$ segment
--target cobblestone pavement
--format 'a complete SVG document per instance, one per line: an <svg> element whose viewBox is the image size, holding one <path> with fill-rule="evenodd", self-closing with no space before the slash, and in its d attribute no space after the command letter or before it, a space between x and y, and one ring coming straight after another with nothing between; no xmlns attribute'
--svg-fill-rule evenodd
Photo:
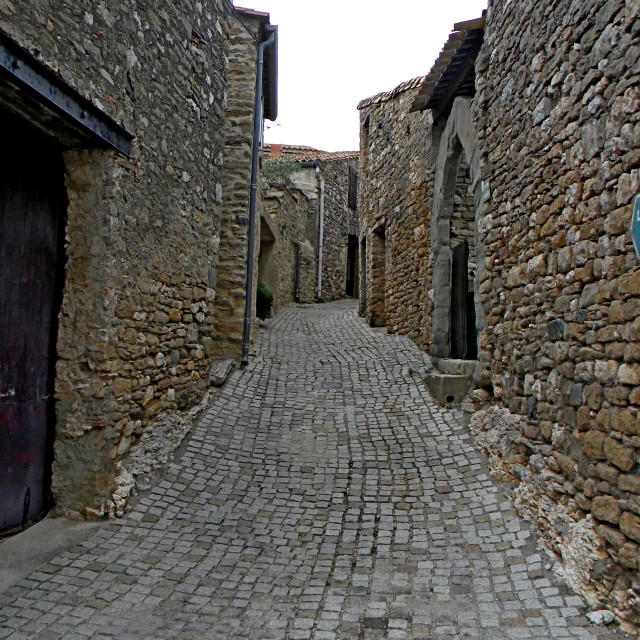
<svg viewBox="0 0 640 640"><path fill-rule="evenodd" d="M420 378L429 361L410 341L370 330L357 317L352 300L322 305L289 307L268 323L249 367L234 374L191 435L181 459L171 464L163 481L141 499L126 517L101 530L82 545L60 555L1 596L0 638L84 639L89 638L275 639L370 640L381 638L588 639L627 637L613 628L593 627L583 615L582 601L545 569L547 558L538 550L527 524L518 518L488 474L481 456L474 449L461 412L442 409L431 401Z"/></svg>

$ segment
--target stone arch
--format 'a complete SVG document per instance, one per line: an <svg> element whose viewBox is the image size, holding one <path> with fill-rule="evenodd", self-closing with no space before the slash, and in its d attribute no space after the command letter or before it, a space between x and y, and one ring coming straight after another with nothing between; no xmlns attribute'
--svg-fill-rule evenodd
<svg viewBox="0 0 640 640"><path fill-rule="evenodd" d="M470 105L472 99L459 97L455 101L440 138L436 162L431 228L431 251L433 263L431 292L433 307L431 318L432 340L432 355L439 357L451 357L451 284L452 254L450 233L458 171L462 161L468 165L475 212L473 243L477 268L474 286L475 323L479 338L486 325L484 310L479 301L479 285L481 273L484 268L484 246L478 233L478 224L484 214L485 203L488 198L488 181L483 182L481 178L481 157Z"/></svg>

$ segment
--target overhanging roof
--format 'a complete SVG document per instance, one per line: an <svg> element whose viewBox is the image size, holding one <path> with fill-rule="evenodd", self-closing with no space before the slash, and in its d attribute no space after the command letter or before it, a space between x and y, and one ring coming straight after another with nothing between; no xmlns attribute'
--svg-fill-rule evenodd
<svg viewBox="0 0 640 640"><path fill-rule="evenodd" d="M274 122L277 118L278 104L278 95L277 91L278 79L278 34L277 25L273 25L275 32L275 40L264 52L263 84L264 106L264 118ZM270 14L268 13L240 7L234 7L234 12L242 17L257 19L260 23L260 30L259 34L260 41L265 41L271 34L265 29L270 23Z"/></svg>
<svg viewBox="0 0 640 640"><path fill-rule="evenodd" d="M271 121L276 121L278 112L278 94L277 90L278 82L278 33L277 26L273 25L275 29L275 39L272 45L265 49L264 58L263 83L263 93L265 101L264 110L264 117Z"/></svg>
<svg viewBox="0 0 640 640"><path fill-rule="evenodd" d="M475 62L484 38L485 16L477 19L454 24L454 30L450 35L432 69L424 79L410 110L413 112L431 109L434 123L449 113L454 100L457 96L467 96L472 97L475 93Z"/></svg>
<svg viewBox="0 0 640 640"><path fill-rule="evenodd" d="M413 90L420 86L426 77L427 76L421 76L404 82L399 85L390 91L380 93L361 101L358 105L358 110L361 110L375 104L381 104L390 100L407 91Z"/></svg>

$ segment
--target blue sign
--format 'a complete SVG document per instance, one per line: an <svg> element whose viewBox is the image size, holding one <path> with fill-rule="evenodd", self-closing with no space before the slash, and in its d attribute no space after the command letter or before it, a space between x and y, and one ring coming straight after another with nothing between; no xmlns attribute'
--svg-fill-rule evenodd
<svg viewBox="0 0 640 640"><path fill-rule="evenodd" d="M631 222L631 235L637 256L640 258L640 194L637 194L634 200Z"/></svg>

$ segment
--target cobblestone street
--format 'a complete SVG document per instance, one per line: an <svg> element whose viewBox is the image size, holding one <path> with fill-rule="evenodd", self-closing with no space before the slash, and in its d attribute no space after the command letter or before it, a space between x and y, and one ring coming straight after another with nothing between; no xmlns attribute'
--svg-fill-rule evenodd
<svg viewBox="0 0 640 640"><path fill-rule="evenodd" d="M593 626L585 617L583 603L547 569L551 560L539 550L526 522L518 517L488 473L483 457L475 450L462 411L442 409L431 400L421 379L430 362L409 340L369 329L358 316L354 301L290 307L265 324L248 368L233 373L156 487L138 499L131 513L99 530L84 543L58 556L0 596L0 638L82 639L86 638L261 639L371 640L381 638L581 639L627 637L616 629Z"/></svg>

